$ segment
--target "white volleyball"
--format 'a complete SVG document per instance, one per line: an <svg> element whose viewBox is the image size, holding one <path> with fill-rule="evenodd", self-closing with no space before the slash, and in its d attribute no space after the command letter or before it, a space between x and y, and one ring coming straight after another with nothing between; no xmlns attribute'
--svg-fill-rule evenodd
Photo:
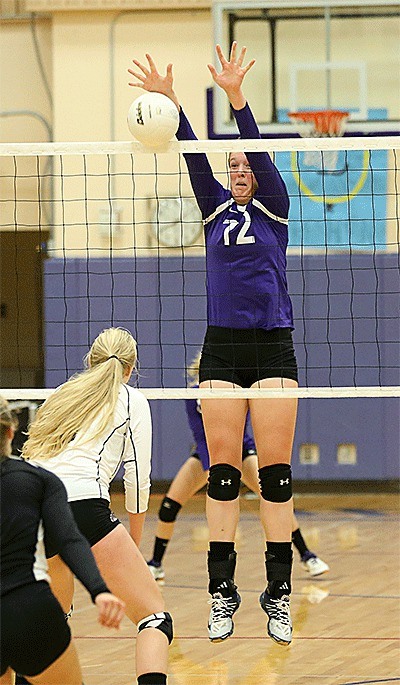
<svg viewBox="0 0 400 685"><path fill-rule="evenodd" d="M146 92L137 98L131 105L128 112L128 126L131 133L137 140L147 147L156 148L167 144L173 137L178 130L179 122L179 113L177 108L170 98L162 94L154 92Z"/></svg>

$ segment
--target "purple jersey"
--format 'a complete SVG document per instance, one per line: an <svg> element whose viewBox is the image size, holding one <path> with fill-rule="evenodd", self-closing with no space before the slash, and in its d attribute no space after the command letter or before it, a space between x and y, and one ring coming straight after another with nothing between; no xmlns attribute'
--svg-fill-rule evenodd
<svg viewBox="0 0 400 685"><path fill-rule="evenodd" d="M185 157L194 193L203 217L206 247L208 325L242 329L259 328L269 330L276 328L293 328L293 318L292 307L287 287L286 270L286 252L288 241L288 222L289 200L285 184L280 174L267 153L250 153L245 154L259 186L252 200L245 205L237 205L230 190L223 187L214 176L206 155L185 153ZM248 104L238 111L232 109L242 138L257 139L261 136ZM179 128L176 135L179 140L190 140L196 137L185 115L181 109Z"/></svg>
<svg viewBox="0 0 400 685"><path fill-rule="evenodd" d="M199 455L204 470L209 470L210 464L209 455L206 440L202 417L200 400L187 399L185 402L189 426L192 432L195 445L192 451ZM248 414L245 426L243 444L243 457L256 452L254 440L250 434L249 429L249 416Z"/></svg>

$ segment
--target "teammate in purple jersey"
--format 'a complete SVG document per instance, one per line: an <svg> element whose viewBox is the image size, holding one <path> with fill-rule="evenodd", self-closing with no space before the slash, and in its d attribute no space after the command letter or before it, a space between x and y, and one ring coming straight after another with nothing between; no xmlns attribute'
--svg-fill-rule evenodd
<svg viewBox="0 0 400 685"><path fill-rule="evenodd" d="M165 573L162 562L173 534L176 520L181 508L198 492L206 485L208 479L210 463L202 417L200 401L195 399L186 399L185 405L188 423L192 433L194 444L190 455L182 465L169 487L166 495L163 499L159 509L157 526L152 557L147 563L155 579L160 585L164 585ZM254 493L260 494L258 476L258 462L255 444L250 431L249 421L247 419L244 432L242 452L242 470L241 481ZM303 567L313 578L329 571L329 566L309 549L303 537L295 514L293 514L292 531L292 541L298 552ZM188 368L188 375L191 379L191 387L198 387L198 380L200 357L200 352Z"/></svg>
<svg viewBox="0 0 400 685"><path fill-rule="evenodd" d="M297 388L297 366L292 340L293 317L286 279L286 259L289 201L284 181L267 153L232 152L229 156L230 189L224 188L214 176L206 156L199 154L185 154L193 190L203 217L206 247L208 323L200 365L200 388L268 388ZM242 444L246 415L250 411L258 457L260 488L260 514L266 533L266 588L260 597L261 608L268 614L267 634L279 644L289 645L293 636L289 602L291 590L292 552L291 537L293 510L291 469L290 465L297 410L297 400L289 398L260 398L247 400L239 398L221 400L207 399L202 401L203 418L211 464L207 491L207 516L210 533L210 547L208 555L209 591L212 597L208 629L210 641L219 642L233 634L233 616L241 600L234 581L236 558L234 542L239 515L239 494L242 460ZM244 66L246 47L238 52L234 41L228 61L218 44L216 50L221 66L219 74L213 65L207 65L214 81L227 95L242 138L260 138L259 130L242 90L242 82L255 60ZM196 139L173 89L172 63L168 65L165 77L159 74L151 56L147 54L148 67L133 59L137 71L129 70L137 80L131 85L168 95L181 112L177 139Z"/></svg>

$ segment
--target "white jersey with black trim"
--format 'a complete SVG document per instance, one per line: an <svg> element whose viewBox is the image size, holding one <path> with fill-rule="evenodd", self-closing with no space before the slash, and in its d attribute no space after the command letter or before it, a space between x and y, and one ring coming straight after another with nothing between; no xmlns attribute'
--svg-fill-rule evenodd
<svg viewBox="0 0 400 685"><path fill-rule="evenodd" d="M122 463L124 468L125 506L129 513L141 513L147 510L150 490L151 453L152 429L149 400L138 390L122 383L113 419L104 432L94 439L89 436L94 433L95 425L91 431L78 431L75 437L61 453L50 459L37 461L36 463L57 475L65 485L69 501L98 498L110 499L109 488Z"/></svg>

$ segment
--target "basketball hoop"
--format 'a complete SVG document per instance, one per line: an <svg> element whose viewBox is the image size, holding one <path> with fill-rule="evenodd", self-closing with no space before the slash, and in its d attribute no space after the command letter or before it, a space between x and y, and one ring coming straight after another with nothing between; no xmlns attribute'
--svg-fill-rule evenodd
<svg viewBox="0 0 400 685"><path fill-rule="evenodd" d="M299 134L303 137L338 137L343 135L345 130L345 125L349 117L349 112L334 110L323 110L319 111L307 111L291 112L287 114L293 123L298 125Z"/></svg>
<svg viewBox="0 0 400 685"><path fill-rule="evenodd" d="M300 136L305 137L339 137L344 135L346 123L349 117L349 112L337 110L322 110L318 111L307 111L289 112L288 115L292 123L296 125ZM316 167L320 170L331 171L335 171L337 167L338 151L334 150L324 151L309 151L304 154L304 165L312 167Z"/></svg>

